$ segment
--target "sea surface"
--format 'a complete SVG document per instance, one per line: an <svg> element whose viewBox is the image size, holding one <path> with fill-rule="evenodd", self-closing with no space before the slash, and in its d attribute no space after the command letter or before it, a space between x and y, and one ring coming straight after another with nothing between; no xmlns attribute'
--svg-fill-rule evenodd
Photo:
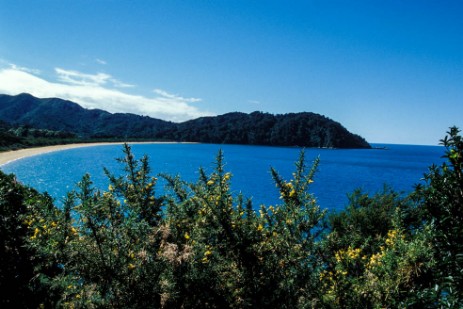
<svg viewBox="0 0 463 309"><path fill-rule="evenodd" d="M340 210L348 204L348 194L359 188L366 192L373 194L382 190L386 184L395 190L404 194L410 193L416 184L422 182L423 176L432 164L442 163L445 149L439 146L398 145L390 144L373 144L374 147L383 147L387 149L305 149L306 162L309 167L315 158L320 157L320 163L310 190L315 196L320 206L332 210ZM172 175L180 175L182 179L189 181L197 181L199 167L203 167L208 174L214 171L215 159L220 149L224 152L225 170L232 173L231 187L234 193L242 192L245 197L251 198L256 209L260 204L273 205L280 203L279 194L271 177L270 168L275 168L285 179L290 180L295 168L294 163L298 160L301 149L289 147L248 146L238 145L191 144L133 144L132 149L136 159L148 154L153 177L162 172ZM4 172L16 174L18 180L43 192L48 192L60 204L67 192L76 188L76 184L85 173L89 173L96 187L106 191L109 183L103 171L104 166L115 174L122 173L122 166L114 159L123 156L121 145L79 148L49 153L17 160L1 167ZM163 184L159 183L157 189L158 195L163 193Z"/></svg>

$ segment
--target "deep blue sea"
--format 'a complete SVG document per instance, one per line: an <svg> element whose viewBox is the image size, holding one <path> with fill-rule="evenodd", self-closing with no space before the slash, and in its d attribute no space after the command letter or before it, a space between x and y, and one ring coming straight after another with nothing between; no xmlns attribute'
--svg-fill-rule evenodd
<svg viewBox="0 0 463 309"><path fill-rule="evenodd" d="M445 148L438 146L428 146L381 144L374 144L375 148L385 146L387 150L374 149L364 150L305 149L306 162L310 165L316 157L320 156L320 164L311 188L321 207L336 210L344 208L348 203L347 194L358 188L370 193L381 191L385 184L404 194L411 192L414 186L421 181L429 166L441 163ZM136 157L140 158L145 154L149 156L152 174L165 173L173 175L179 174L184 180L193 181L197 180L199 167L203 167L208 173L213 171L216 156L220 148L223 150L226 164L225 169L233 174L232 189L235 193L242 192L245 197L252 197L255 208L261 204L272 205L279 203L279 195L270 174L270 167L274 167L285 179L290 179L300 152L300 148L231 145L195 144L134 144L132 149ZM17 160L1 167L4 172L16 174L18 180L54 197L59 205L67 191L72 190L85 173L89 173L96 187L106 190L109 184L103 171L104 166L117 175L123 167L114 159L123 156L121 145L79 148L49 153ZM159 194L163 191L162 183L158 187Z"/></svg>

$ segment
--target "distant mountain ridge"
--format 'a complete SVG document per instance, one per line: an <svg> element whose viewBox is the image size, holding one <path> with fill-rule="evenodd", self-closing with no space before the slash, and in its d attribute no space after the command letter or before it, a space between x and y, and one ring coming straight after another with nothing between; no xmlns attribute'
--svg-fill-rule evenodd
<svg viewBox="0 0 463 309"><path fill-rule="evenodd" d="M156 135L159 130L164 130L173 125L173 123L148 117L131 114L124 114L118 113L114 114L98 109L86 109L74 102L57 98L52 98L40 99L25 93L14 96L4 95L0 95L0 119L12 124L28 125L41 129L48 129L58 131L66 131L75 133L80 136L85 137L147 137Z"/></svg>
<svg viewBox="0 0 463 309"><path fill-rule="evenodd" d="M139 115L124 113L110 113L106 111L97 109L86 109L74 102L57 98L49 98L41 99L25 93L14 96L6 95L0 95L0 120L17 125L28 125L35 128L71 132L85 138L147 138L151 139L213 143L314 147L347 148L370 148L369 144L361 137L348 131L341 124L321 115L309 112L275 115L259 112L254 112L250 114L235 112L213 117L204 117L180 123L176 123Z"/></svg>

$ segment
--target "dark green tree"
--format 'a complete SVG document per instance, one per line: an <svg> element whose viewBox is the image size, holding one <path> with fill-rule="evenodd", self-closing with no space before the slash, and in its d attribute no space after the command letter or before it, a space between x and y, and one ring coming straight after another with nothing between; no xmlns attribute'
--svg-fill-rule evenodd
<svg viewBox="0 0 463 309"><path fill-rule="evenodd" d="M446 148L445 157L447 161L440 166L433 165L425 176L426 184L418 186L416 190L416 196L423 205L424 218L431 227L433 234L433 247L434 257L438 262L436 267L433 271L433 287L442 306L457 308L463 307L463 140L459 128L451 127L447 135L440 143Z"/></svg>

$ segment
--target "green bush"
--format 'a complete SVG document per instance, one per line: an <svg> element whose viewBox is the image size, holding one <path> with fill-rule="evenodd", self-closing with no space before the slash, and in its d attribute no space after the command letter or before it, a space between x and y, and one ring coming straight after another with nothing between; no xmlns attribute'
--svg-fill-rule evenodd
<svg viewBox="0 0 463 309"><path fill-rule="evenodd" d="M5 308L22 308L37 307L42 303L48 303L53 302L53 297L41 284L37 279L37 271L39 266L44 262L37 253L35 249L27 246L31 224L35 220L34 215L36 209L53 208L52 201L49 196L40 194L34 190L26 187L17 182L14 175L7 175L1 172L0 173L0 287L2 296L0 298L0 307ZM54 270L51 268L42 269L44 273L49 273Z"/></svg>
<svg viewBox="0 0 463 309"><path fill-rule="evenodd" d="M425 177L426 185L417 187L415 194L423 208L423 217L433 234L432 245L433 258L438 261L432 273L433 281L431 292L443 307L463 307L463 140L458 128L452 127L445 138L441 142L446 148L445 157L448 161L439 166L431 166Z"/></svg>
<svg viewBox="0 0 463 309"><path fill-rule="evenodd" d="M234 198L230 191L231 175L223 170L223 155L219 152L215 172L208 176L201 169L199 182L192 184L183 183L177 178L167 177L176 197L169 199L167 218L168 228L174 242L173 248L188 248L189 259L187 265L177 268L174 285L180 290L174 307L253 307L264 308L269 307L292 308L309 303L317 297L318 278L316 274L320 265L319 259L315 258L316 247L314 232L323 216L312 195L307 193L307 189L312 180L316 165L309 172L305 166L303 153L298 163L292 181L284 181L276 172L272 170L283 204L268 207L262 206L256 214L250 201L245 201L241 196Z"/></svg>
<svg viewBox="0 0 463 309"><path fill-rule="evenodd" d="M50 197L18 184L13 176L0 173L0 257L1 261L0 288L4 291L0 305L4 307L115 308L345 308L419 308L462 307L463 236L462 187L463 144L458 129L452 127L444 141L447 162L439 167L433 166L425 176L426 184L418 186L411 196L403 196L386 187L383 191L371 196L360 191L353 192L346 210L326 216L309 190L318 164L318 158L309 169L302 151L291 180L285 180L275 170L271 171L282 202L277 205L261 206L256 211L250 200L232 194L230 187L232 175L224 170L223 153L219 152L214 170L210 175L201 169L195 183L184 182L177 176L159 175L168 185L163 196L156 193L158 178L151 176L147 157L136 161L129 146L124 145L124 157L119 160L125 168L123 176L116 176L105 169L109 182L108 190L95 189L88 174L84 176L75 191L69 193L62 207L54 207Z"/></svg>

